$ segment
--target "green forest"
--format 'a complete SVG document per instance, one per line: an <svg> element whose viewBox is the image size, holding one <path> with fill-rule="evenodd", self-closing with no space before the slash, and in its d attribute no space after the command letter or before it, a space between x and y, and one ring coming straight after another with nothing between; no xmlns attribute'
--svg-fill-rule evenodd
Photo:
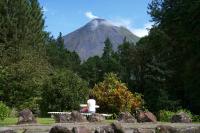
<svg viewBox="0 0 200 133"><path fill-rule="evenodd" d="M61 32L57 38L53 36L47 31L45 31L45 21L42 8L37 0L0 0L0 100L11 109L21 110L25 108L29 108L35 113L41 116L45 116L50 111L56 111L79 110L79 103L85 103L90 93L98 97L94 90L99 90L96 88L101 88L113 86L125 89L130 97L135 97L134 108L129 108L128 111L132 111L138 107L149 110L156 113L162 110L176 111L180 109L186 109L199 116L200 102L200 6L200 0L153 0L149 3L147 11L154 25L149 31L149 35L141 38L136 44L130 43L124 37L124 42L119 46L117 51L113 50L111 41L107 37L105 44L102 57L97 56L91 57L82 63L80 58L76 52L71 52L64 47L64 42ZM116 102L111 102L112 105L111 110L102 110L100 111L116 113L126 110L130 105L114 107ZM102 103L107 106L107 103Z"/></svg>

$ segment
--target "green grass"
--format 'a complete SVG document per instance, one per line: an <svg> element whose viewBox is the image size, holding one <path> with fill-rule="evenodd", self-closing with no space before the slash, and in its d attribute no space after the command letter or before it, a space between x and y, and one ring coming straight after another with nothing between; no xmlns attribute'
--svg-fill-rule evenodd
<svg viewBox="0 0 200 133"><path fill-rule="evenodd" d="M18 118L6 118L4 121L0 120L0 126L13 125L17 123Z"/></svg>
<svg viewBox="0 0 200 133"><path fill-rule="evenodd" d="M55 123L55 120L52 118L37 118L38 123L41 124L50 125Z"/></svg>
<svg viewBox="0 0 200 133"><path fill-rule="evenodd" d="M17 125L16 124L18 120L18 118L7 118L3 121L0 120L0 126ZM53 118L37 118L38 125L39 124L41 124L50 125L56 122L54 120Z"/></svg>
<svg viewBox="0 0 200 133"><path fill-rule="evenodd" d="M105 122L110 124L116 121L116 120L107 119Z"/></svg>

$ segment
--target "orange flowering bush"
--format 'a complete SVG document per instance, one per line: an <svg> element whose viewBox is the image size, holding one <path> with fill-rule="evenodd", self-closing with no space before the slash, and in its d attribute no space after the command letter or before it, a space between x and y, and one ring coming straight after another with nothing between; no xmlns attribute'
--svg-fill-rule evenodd
<svg viewBox="0 0 200 133"><path fill-rule="evenodd" d="M103 82L101 82L98 84L96 84L91 92L91 93L94 97L96 100L98 105L100 105L100 110L101 112L112 113L116 113L126 111L131 112L131 110L142 107L143 103L143 101L140 94L130 92L124 83L122 83L116 75L117 74L110 73L108 74L106 74L106 75Z"/></svg>

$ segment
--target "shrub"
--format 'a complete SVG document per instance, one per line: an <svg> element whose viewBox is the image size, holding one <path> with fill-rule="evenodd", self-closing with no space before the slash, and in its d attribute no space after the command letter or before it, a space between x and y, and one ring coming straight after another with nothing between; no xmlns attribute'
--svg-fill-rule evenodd
<svg viewBox="0 0 200 133"><path fill-rule="evenodd" d="M50 80L47 80L42 91L42 99L40 104L41 112L43 116L46 115L47 112L52 111L59 111L72 110L76 110L80 108L80 106L79 108L80 103L85 103L88 98L89 90L86 82L82 79L76 74L71 71L67 70L59 70L57 71L51 75Z"/></svg>
<svg viewBox="0 0 200 133"><path fill-rule="evenodd" d="M165 122L170 122L171 119L173 115L175 115L177 113L183 112L187 114L191 119L192 117L192 120L198 122L198 118L200 121L200 117L197 115L192 115L192 114L189 110L183 109L179 109L178 111L174 112L173 111L161 110L159 113L159 120Z"/></svg>
<svg viewBox="0 0 200 133"><path fill-rule="evenodd" d="M115 74L111 73L107 74L106 74L103 82L101 82L95 86L91 92L91 93L95 98L97 102L100 106L100 111L102 112L113 113L117 113L125 111L131 112L133 110L142 106L143 102L143 101L140 94L136 93L133 93L129 91L125 84L121 83L121 82L117 77Z"/></svg>
<svg viewBox="0 0 200 133"><path fill-rule="evenodd" d="M192 121L195 122L200 122L200 115L196 115L192 114L189 110L185 109L181 109L177 111L177 113L182 112L186 113L191 119L192 117Z"/></svg>
<svg viewBox="0 0 200 133"><path fill-rule="evenodd" d="M179 109L176 113L184 112L185 113L191 118L194 116L192 114L189 110L185 109Z"/></svg>
<svg viewBox="0 0 200 133"><path fill-rule="evenodd" d="M40 110L39 101L41 101L41 98L37 97L31 98L33 97L30 98L23 102L23 104L22 104L18 107L18 111L20 111L24 109L28 109L27 108L31 110L35 116L39 116L40 114Z"/></svg>
<svg viewBox="0 0 200 133"><path fill-rule="evenodd" d="M0 102L0 120L4 120L5 118L9 116L10 112L9 106L8 108L1 100Z"/></svg>
<svg viewBox="0 0 200 133"><path fill-rule="evenodd" d="M16 108L12 108L10 112L10 113L9 117L14 118L18 117L19 114L17 109Z"/></svg>
<svg viewBox="0 0 200 133"><path fill-rule="evenodd" d="M175 113L175 112L164 110L160 110L159 115L159 120L163 122L170 122L172 117Z"/></svg>
<svg viewBox="0 0 200 133"><path fill-rule="evenodd" d="M193 115L192 120L194 122L200 122L200 115Z"/></svg>

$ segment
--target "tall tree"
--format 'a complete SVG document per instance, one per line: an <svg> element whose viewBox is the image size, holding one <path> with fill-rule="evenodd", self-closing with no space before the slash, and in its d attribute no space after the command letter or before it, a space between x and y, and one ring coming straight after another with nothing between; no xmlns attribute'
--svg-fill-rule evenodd
<svg viewBox="0 0 200 133"><path fill-rule="evenodd" d="M171 41L169 46L172 50L172 56L174 61L171 65L171 70L174 71L173 75L168 81L169 88L173 91L172 95L178 99L180 99L183 106L190 109L194 112L199 113L196 109L200 107L200 104L197 102L199 99L196 94L200 94L199 89L192 89L197 87L200 82L193 82L199 77L198 72L198 65L193 62L198 62L199 56L198 52L200 49L199 45L200 41L199 35L200 29L200 21L198 18L200 15L199 11L200 9L200 2L197 0L190 0L192 1L184 0L175 0L177 1L169 0L153 0L149 6L149 12L152 17L152 20L156 23L156 27L163 31L169 37ZM191 78L189 73L196 73Z"/></svg>
<svg viewBox="0 0 200 133"><path fill-rule="evenodd" d="M49 63L55 68L62 69L60 68L65 68L74 71L78 71L79 65L80 67L80 62L81 62L79 57L77 53L75 52L71 52L64 48L64 42L61 32L57 38L58 39L54 39L53 37L48 36L46 39L47 44L45 45Z"/></svg>
<svg viewBox="0 0 200 133"><path fill-rule="evenodd" d="M103 48L103 53L102 58L105 59L109 59L113 53L112 44L109 38L107 38L104 43L105 45L104 50Z"/></svg>
<svg viewBox="0 0 200 133"><path fill-rule="evenodd" d="M16 1L8 0L2 0L0 3L0 35L1 55L0 66L3 66L3 68L7 68L6 71L8 73L4 78L1 83L2 88L0 88L2 93L1 100L5 101L9 106L13 107L22 108L29 107L32 109L36 107L38 103L33 102L35 98L39 98L40 96L41 87L45 80L48 76L50 69L49 65L46 59L44 45L44 34L45 36L44 27L44 22L43 15L41 9L37 0L14 0Z"/></svg>
<svg viewBox="0 0 200 133"><path fill-rule="evenodd" d="M103 50L103 54L101 59L102 59L103 67L103 71L104 75L105 73L114 72L118 72L119 70L119 66L118 57L116 53L115 53L113 49L112 44L109 38L107 38L104 43L105 45L104 49Z"/></svg>

